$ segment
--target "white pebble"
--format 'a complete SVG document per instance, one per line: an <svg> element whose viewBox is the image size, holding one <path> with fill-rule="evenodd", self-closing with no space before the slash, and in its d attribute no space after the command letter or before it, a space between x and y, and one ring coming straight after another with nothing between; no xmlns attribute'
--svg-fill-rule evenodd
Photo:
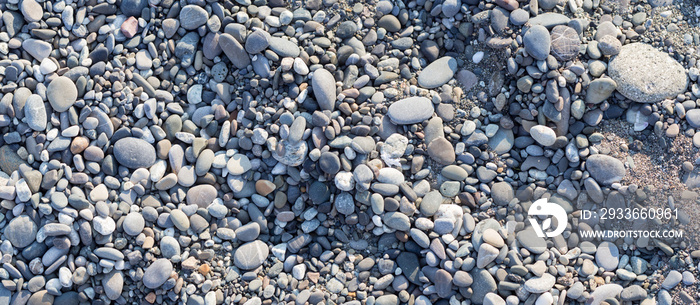
<svg viewBox="0 0 700 305"><path fill-rule="evenodd" d="M473 55L472 60L475 64L477 64L481 62L484 56L484 52L480 51Z"/></svg>

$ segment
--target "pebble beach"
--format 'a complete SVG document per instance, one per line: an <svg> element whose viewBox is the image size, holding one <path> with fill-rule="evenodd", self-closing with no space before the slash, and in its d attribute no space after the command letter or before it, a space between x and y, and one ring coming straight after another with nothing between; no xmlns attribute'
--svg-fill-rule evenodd
<svg viewBox="0 0 700 305"><path fill-rule="evenodd" d="M695 304L700 298L700 136L700 4L683 0L303 0L0 0L0 305L174 304L193 305L650 305ZM663 234L617 234L631 231ZM609 237L590 233L617 232Z"/></svg>

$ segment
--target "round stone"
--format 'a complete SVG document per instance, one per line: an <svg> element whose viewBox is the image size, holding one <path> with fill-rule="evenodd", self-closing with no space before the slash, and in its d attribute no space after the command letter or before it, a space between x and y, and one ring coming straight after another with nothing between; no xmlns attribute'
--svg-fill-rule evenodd
<svg viewBox="0 0 700 305"><path fill-rule="evenodd" d="M430 89L439 87L451 80L457 71L458 65L456 60L448 55L432 62L426 67L423 70L417 79L419 86Z"/></svg>
<svg viewBox="0 0 700 305"><path fill-rule="evenodd" d="M205 9L197 5L185 5L181 10L179 16L180 23L181 27L187 30L193 30L205 24L209 18L209 15Z"/></svg>
<svg viewBox="0 0 700 305"><path fill-rule="evenodd" d="M165 283L170 276L173 270L173 266L170 260L164 258L160 258L150 265L145 271L143 275L143 282L146 287L150 289L155 289L159 287Z"/></svg>
<svg viewBox="0 0 700 305"><path fill-rule="evenodd" d="M431 142L430 143L427 150L430 157L437 162L443 165L449 165L455 162L455 157L456 159L454 148L448 140L443 137L439 137Z"/></svg>
<svg viewBox="0 0 700 305"><path fill-rule="evenodd" d="M540 144L546 147L551 146L556 142L556 134L553 129L547 126L541 125L535 125L530 130L531 137Z"/></svg>
<svg viewBox="0 0 700 305"><path fill-rule="evenodd" d="M608 74L617 84L617 91L632 100L641 103L653 103L668 98L674 99L679 94L685 93L688 83L688 77L683 66L667 54L656 49L646 43L634 43L623 46L618 54L608 63Z"/></svg>
<svg viewBox="0 0 700 305"><path fill-rule="evenodd" d="M76 86L72 80L64 76L61 76L56 78L48 85L46 93L48 99L54 111L63 112L69 109L76 101L78 97L78 92Z"/></svg>
<svg viewBox="0 0 700 305"><path fill-rule="evenodd" d="M47 121L47 115L44 103L42 99L39 95L33 94L27 99L24 110L25 117L27 121L27 125L31 128L36 131L43 131L46 129Z"/></svg>
<svg viewBox="0 0 700 305"><path fill-rule="evenodd" d="M192 187L188 190L186 198L188 203L196 205L201 208L206 208L216 199L217 195L217 191L215 187L207 184L203 184Z"/></svg>
<svg viewBox="0 0 700 305"><path fill-rule="evenodd" d="M143 217L140 213L136 212L131 212L125 217L122 226L125 233L131 236L136 236L142 232L145 226L145 221Z"/></svg>
<svg viewBox="0 0 700 305"><path fill-rule="evenodd" d="M621 42L614 36L610 35L605 35L599 39L598 47L602 54L608 56L613 56L619 54L620 50L621 50L622 46Z"/></svg>
<svg viewBox="0 0 700 305"><path fill-rule="evenodd" d="M619 251L616 245L610 242L605 241L607 242L603 242L598 246L595 257L597 265L601 267L607 271L613 271L617 268L619 261ZM680 273L679 276L680 279Z"/></svg>
<svg viewBox="0 0 700 305"><path fill-rule="evenodd" d="M572 60L578 56L581 42L577 32L571 27L563 25L558 25L553 28L551 32L551 52L558 60L565 61Z"/></svg>
<svg viewBox="0 0 700 305"><path fill-rule="evenodd" d="M610 156L601 154L596 154L588 157L586 160L586 169L594 180L600 184L609 185L615 182L619 182L626 174L626 170L622 161Z"/></svg>
<svg viewBox="0 0 700 305"><path fill-rule="evenodd" d="M586 102L592 104L598 104L610 97L617 87L617 83L613 80L609 78L599 78L594 80L590 83L588 88L586 92Z"/></svg>
<svg viewBox="0 0 700 305"><path fill-rule="evenodd" d="M321 68L314 71L312 80L311 85L317 102L321 110L328 110L333 111L335 106L336 94L336 88L334 76L328 71L325 69Z"/></svg>
<svg viewBox="0 0 700 305"><path fill-rule="evenodd" d="M19 248L23 248L29 245L34 242L38 229L36 224L29 216L25 215L20 215L20 216L13 218L9 223L4 231L4 235L10 242L13 246Z"/></svg>
<svg viewBox="0 0 700 305"><path fill-rule="evenodd" d="M551 39L549 31L544 26L540 25L533 25L523 36L523 42L526 52L532 57L537 60L545 60L550 52L551 43Z"/></svg>
<svg viewBox="0 0 700 305"><path fill-rule="evenodd" d="M269 254L269 249L267 245L263 242L259 240L254 241L250 242L244 244L237 249L234 254L234 264L239 268L246 270L251 270L257 268L262 265L267 258Z"/></svg>
<svg viewBox="0 0 700 305"><path fill-rule="evenodd" d="M405 125L419 123L432 117L434 111L434 107L431 100L424 97L409 97L395 102L389 106L387 114L393 123Z"/></svg>
<svg viewBox="0 0 700 305"><path fill-rule="evenodd" d="M242 154L235 154L228 160L227 164L227 168L230 174L235 175L241 175L245 173L251 169L252 165L248 157Z"/></svg>
<svg viewBox="0 0 700 305"><path fill-rule="evenodd" d="M354 200L351 194L347 192L343 192L335 198L335 207L338 212L339 213L347 216L353 214L355 210Z"/></svg>
<svg viewBox="0 0 700 305"><path fill-rule="evenodd" d="M146 168L152 166L156 160L156 152L154 147L149 143L142 139L131 137L119 139L113 146L113 152L114 156L119 163L120 164L128 168L134 169L139 168Z"/></svg>

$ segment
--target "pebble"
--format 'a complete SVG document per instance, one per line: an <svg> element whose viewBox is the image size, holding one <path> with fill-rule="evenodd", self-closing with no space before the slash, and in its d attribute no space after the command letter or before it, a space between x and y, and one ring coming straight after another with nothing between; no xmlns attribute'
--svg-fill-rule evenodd
<svg viewBox="0 0 700 305"><path fill-rule="evenodd" d="M554 145L556 141L556 133L549 127L541 125L537 125L530 128L530 133L533 139L543 146L548 147Z"/></svg>
<svg viewBox="0 0 700 305"><path fill-rule="evenodd" d="M594 180L600 184L609 185L615 182L618 182L626 176L626 170L623 163L618 159L605 155L597 154L588 157L586 161L586 169Z"/></svg>
<svg viewBox="0 0 700 305"><path fill-rule="evenodd" d="M395 102L389 106L387 114L390 117L391 121L397 124L406 125L419 123L428 119L434 114L434 108L432 103L429 99L422 97L409 97Z"/></svg>
<svg viewBox="0 0 700 305"><path fill-rule="evenodd" d="M257 240L246 243L242 245L235 251L233 256L235 265L239 268L246 270L251 270L256 268L262 265L268 257L269 253L269 249L267 245L263 241Z"/></svg>
<svg viewBox="0 0 700 305"><path fill-rule="evenodd" d="M445 56L434 61L424 68L420 75L418 77L418 84L422 87L430 89L440 87L452 79L458 68L457 62L453 57Z"/></svg>
<svg viewBox="0 0 700 305"><path fill-rule="evenodd" d="M326 70L321 68L315 71L312 80L312 87L314 91L315 96L319 106L323 110L334 110L335 106L336 94L335 80L332 74Z"/></svg>
<svg viewBox="0 0 700 305"><path fill-rule="evenodd" d="M46 90L46 95L52 107L52 109L58 112L65 112L75 103L78 97L78 91L72 80L64 76L60 76L51 81Z"/></svg>
<svg viewBox="0 0 700 305"><path fill-rule="evenodd" d="M541 25L533 25L523 36L523 43L528 54L532 57L537 60L545 60L550 53L551 43L551 39L549 31L545 27Z"/></svg>
<svg viewBox="0 0 700 305"><path fill-rule="evenodd" d="M668 98L673 98L684 91L687 87L688 81L688 76L683 66L666 54L644 43L634 43L623 46L618 54L608 63L608 74L617 84L617 91L626 97L639 103L653 103Z"/></svg>
<svg viewBox="0 0 700 305"><path fill-rule="evenodd" d="M551 31L551 54L561 61L568 61L578 56L581 43L577 32L571 27L564 25L556 25Z"/></svg>
<svg viewBox="0 0 700 305"><path fill-rule="evenodd" d="M145 269L143 276L143 283L146 288L152 289L156 289L162 286L167 280L170 276L173 271L173 265L170 260L164 258L160 258L153 262L149 267Z"/></svg>

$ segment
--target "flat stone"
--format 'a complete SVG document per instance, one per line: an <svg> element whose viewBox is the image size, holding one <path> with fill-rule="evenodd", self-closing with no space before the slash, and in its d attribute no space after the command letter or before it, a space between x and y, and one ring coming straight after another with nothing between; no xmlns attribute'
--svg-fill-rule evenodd
<svg viewBox="0 0 700 305"><path fill-rule="evenodd" d="M664 289L671 290L675 287L681 282L682 278L682 274L679 272L675 270L671 270L666 276L664 280L661 284L661 285Z"/></svg>
<svg viewBox="0 0 700 305"><path fill-rule="evenodd" d="M40 61L45 60L43 59L48 58L53 49L51 45L46 41L35 39L30 38L23 41L22 44L22 48L29 54L37 60Z"/></svg>
<svg viewBox="0 0 700 305"><path fill-rule="evenodd" d="M530 227L517 233L516 237L519 243L524 247L531 252L538 254L544 252L547 248L547 244L544 238L537 236L536 232Z"/></svg>
<svg viewBox="0 0 700 305"><path fill-rule="evenodd" d="M553 129L547 126L541 125L537 125L530 128L530 134L535 141L544 146L547 147L554 145L556 141L556 134Z"/></svg>
<svg viewBox="0 0 700 305"><path fill-rule="evenodd" d="M69 77L62 76L56 78L48 85L46 93L48 99L54 111L63 112L69 109L76 101L78 97L78 92L75 84Z"/></svg>
<svg viewBox="0 0 700 305"><path fill-rule="evenodd" d="M322 110L328 110L333 111L335 107L336 95L336 89L334 76L328 71L322 68L315 71L314 72L312 80L312 86L316 100Z"/></svg>
<svg viewBox="0 0 700 305"><path fill-rule="evenodd" d="M186 5L180 10L179 19L181 27L187 30L193 30L205 24L209 18L209 15L205 9L197 5Z"/></svg>
<svg viewBox="0 0 700 305"><path fill-rule="evenodd" d="M246 51L250 54L256 54L261 52L265 50L269 46L269 42L271 37L268 32L258 28L258 29L254 31L249 35L248 35L246 39L245 46Z"/></svg>
<svg viewBox="0 0 700 305"><path fill-rule="evenodd" d="M451 80L457 71L458 65L456 60L449 56L445 56L434 61L425 67L417 79L419 86L430 89L439 87Z"/></svg>
<svg viewBox="0 0 700 305"><path fill-rule="evenodd" d="M225 54L234 65L236 68L241 69L246 68L251 62L250 58L248 54L245 50L243 46L231 35L227 33L219 35L219 45Z"/></svg>
<svg viewBox="0 0 700 305"><path fill-rule="evenodd" d="M590 83L586 92L586 102L592 104L598 104L604 101L611 96L617 87L617 83L613 80L609 78L599 78L594 80Z"/></svg>
<svg viewBox="0 0 700 305"><path fill-rule="evenodd" d="M497 288L496 282L492 275L486 270L477 268L474 268L470 274L473 279L473 283L471 287L473 291L471 298L472 303L477 304L481 304L488 293L495 293Z"/></svg>
<svg viewBox="0 0 700 305"><path fill-rule="evenodd" d="M158 288L165 283L170 276L173 270L173 266L170 260L161 258L151 264L144 272L142 281L146 287L150 289L154 289Z"/></svg>
<svg viewBox="0 0 700 305"><path fill-rule="evenodd" d="M570 18L562 14L556 13L552 13L548 13L538 14L537 16L530 18L528 22L532 25L539 25L543 26L548 29L550 29L558 25L566 25L570 22Z"/></svg>
<svg viewBox="0 0 700 305"><path fill-rule="evenodd" d="M27 99L24 109L24 114L27 121L27 125L31 128L36 131L45 131L47 124L47 116L46 109L44 103L42 99L39 95L33 94Z"/></svg>
<svg viewBox="0 0 700 305"><path fill-rule="evenodd" d="M114 156L119 163L120 164L128 168L134 169L141 168L147 168L153 165L156 160L156 155L155 148L149 143L141 139L130 137L119 139L113 146L113 152Z"/></svg>
<svg viewBox="0 0 700 305"><path fill-rule="evenodd" d="M268 245L261 241L257 240L255 241L249 242L242 245L235 250L234 257L234 264L239 268L246 270L251 270L257 268L263 264L267 258L269 254L269 250Z"/></svg>
<svg viewBox="0 0 700 305"><path fill-rule="evenodd" d="M691 127L695 128L699 128L700 126L700 109L691 109L686 112L685 119ZM696 133L695 135L700 134L700 133Z"/></svg>
<svg viewBox="0 0 700 305"><path fill-rule="evenodd" d="M452 275L448 272L440 268L436 273L434 277L434 281L437 291L438 297L443 298L448 298L452 293L453 284L452 283Z"/></svg>
<svg viewBox="0 0 700 305"><path fill-rule="evenodd" d="M125 218L122 227L125 233L131 236L136 236L140 234L143 230L145 226L145 221L143 217L140 213L136 212L130 212Z"/></svg>
<svg viewBox="0 0 700 305"><path fill-rule="evenodd" d="M434 114L434 107L431 101L424 97L409 97L395 102L389 106L387 114L393 123L404 125L419 123L428 119Z"/></svg>
<svg viewBox="0 0 700 305"><path fill-rule="evenodd" d="M534 277L526 281L524 285L524 289L529 292L538 294L542 293L547 292L552 289L556 281L555 277L548 273L544 273L541 277Z"/></svg>
<svg viewBox="0 0 700 305"><path fill-rule="evenodd" d="M23 0L20 4L20 10L26 22L36 22L41 20L43 16L43 9L40 4L39 4L34 0Z"/></svg>
<svg viewBox="0 0 700 305"><path fill-rule="evenodd" d="M124 282L123 275L121 271L114 270L106 275L102 280L102 285L104 288L104 292L108 299L112 300L116 300L120 297L123 290Z"/></svg>
<svg viewBox="0 0 700 305"><path fill-rule="evenodd" d="M427 150L430 157L437 162L443 165L449 165L455 162L455 158L454 148L452 144L446 139L443 136L432 141L428 146Z"/></svg>
<svg viewBox="0 0 700 305"><path fill-rule="evenodd" d="M626 174L626 170L622 161L610 156L601 154L590 155L586 160L586 169L594 180L600 184L609 185L615 182L618 182L624 178Z"/></svg>
<svg viewBox="0 0 700 305"><path fill-rule="evenodd" d="M217 197L217 191L215 187L207 184L192 186L187 192L186 198L188 203L196 205L201 208L207 208Z"/></svg>
<svg viewBox="0 0 700 305"><path fill-rule="evenodd" d="M617 268L619 261L620 254L618 249L616 245L610 242L602 242L597 248L596 254L595 256L597 265L603 268L607 271L613 271Z"/></svg>
<svg viewBox="0 0 700 305"><path fill-rule="evenodd" d="M491 196L493 199L494 203L500 206L504 206L508 205L515 196L514 190L511 184L507 182L497 182L492 186L491 191Z"/></svg>
<svg viewBox="0 0 700 305"><path fill-rule="evenodd" d="M409 218L405 214L398 212L387 212L383 218L383 222L389 227L396 230L401 231L405 231L405 232L409 231L411 227Z"/></svg>
<svg viewBox="0 0 700 305"><path fill-rule="evenodd" d="M556 25L551 32L551 52L558 60L565 61L572 60L578 56L581 43L577 32L573 28L563 25Z"/></svg>
<svg viewBox="0 0 700 305"><path fill-rule="evenodd" d="M550 53L551 43L551 38L548 30L544 26L540 25L533 25L523 36L523 42L526 52L532 57L537 60L545 60Z"/></svg>
<svg viewBox="0 0 700 305"><path fill-rule="evenodd" d="M13 246L19 248L23 248L28 246L34 242L38 229L36 224L29 216L25 215L21 215L12 219L7 226L4 231L4 235L10 242Z"/></svg>
<svg viewBox="0 0 700 305"><path fill-rule="evenodd" d="M622 47L618 55L611 60L608 65L608 74L617 84L617 91L630 99L640 103L652 103L660 101L666 98L674 98L686 90L688 83L688 77L684 67L668 55L645 43L632 43Z"/></svg>

